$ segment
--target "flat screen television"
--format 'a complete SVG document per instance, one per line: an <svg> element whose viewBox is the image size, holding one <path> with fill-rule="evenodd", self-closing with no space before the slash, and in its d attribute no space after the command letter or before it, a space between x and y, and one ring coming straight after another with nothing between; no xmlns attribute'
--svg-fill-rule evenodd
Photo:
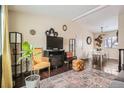
<svg viewBox="0 0 124 93"><path fill-rule="evenodd" d="M47 36L47 41L46 39L47 45L47 49L53 50L54 49L63 49L63 38L61 37L59 37Z"/></svg>

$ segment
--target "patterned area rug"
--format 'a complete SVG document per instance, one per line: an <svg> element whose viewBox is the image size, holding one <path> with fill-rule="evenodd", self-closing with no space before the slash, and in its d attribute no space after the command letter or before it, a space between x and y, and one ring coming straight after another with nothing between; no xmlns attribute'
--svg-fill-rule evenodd
<svg viewBox="0 0 124 93"><path fill-rule="evenodd" d="M42 80L41 79L40 86L42 88L105 88L109 87L110 83L111 85L112 80L116 78L117 77L111 74L105 73L105 72L94 69L88 69L78 72L72 70L65 72L61 74L56 75L46 79Z"/></svg>

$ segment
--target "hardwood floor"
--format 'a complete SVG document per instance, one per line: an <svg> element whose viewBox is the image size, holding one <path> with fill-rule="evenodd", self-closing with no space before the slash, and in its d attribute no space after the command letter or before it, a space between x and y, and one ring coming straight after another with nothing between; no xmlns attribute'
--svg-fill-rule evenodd
<svg viewBox="0 0 124 93"><path fill-rule="evenodd" d="M57 68L51 69L51 73L50 76L53 76L64 72L68 71L72 69L71 64L69 65L70 64L65 64L62 66ZM48 72L48 70L46 69L42 70L40 70L40 73L41 79L44 79L49 77Z"/></svg>
<svg viewBox="0 0 124 93"><path fill-rule="evenodd" d="M118 75L119 71L118 73L118 66L119 60L110 59L109 61L108 59L108 61L103 68L103 70L104 72L116 75Z"/></svg>
<svg viewBox="0 0 124 93"><path fill-rule="evenodd" d="M116 75L118 75L119 71L118 73L118 65L119 61L114 59L109 59L108 61L104 63L102 69L101 69L98 67L94 68L96 69L104 71L104 72Z"/></svg>

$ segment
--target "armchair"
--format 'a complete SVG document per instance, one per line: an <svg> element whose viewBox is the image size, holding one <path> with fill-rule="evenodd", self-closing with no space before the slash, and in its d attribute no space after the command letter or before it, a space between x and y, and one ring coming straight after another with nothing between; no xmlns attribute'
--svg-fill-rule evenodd
<svg viewBox="0 0 124 93"><path fill-rule="evenodd" d="M41 69L48 68L48 73L50 77L50 65L49 58L47 57L43 57L43 53L41 52L43 52L42 48L35 48L32 59L33 59L33 63L34 62L32 67L34 71L38 70L39 71ZM35 56L34 54L39 53L40 51L40 54Z"/></svg>

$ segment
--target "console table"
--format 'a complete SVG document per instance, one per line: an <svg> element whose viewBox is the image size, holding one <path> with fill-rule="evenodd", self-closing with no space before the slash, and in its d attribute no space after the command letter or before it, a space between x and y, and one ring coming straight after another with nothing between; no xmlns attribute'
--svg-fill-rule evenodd
<svg viewBox="0 0 124 93"><path fill-rule="evenodd" d="M65 54L64 50L45 50L44 52L44 56L49 57L49 62L50 60L51 66L52 68L56 68L63 65L64 64Z"/></svg>

